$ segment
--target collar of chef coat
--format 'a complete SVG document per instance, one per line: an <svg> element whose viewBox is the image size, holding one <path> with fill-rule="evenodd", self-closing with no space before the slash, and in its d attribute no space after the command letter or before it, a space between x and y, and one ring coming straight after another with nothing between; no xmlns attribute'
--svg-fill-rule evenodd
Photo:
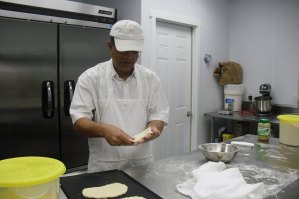
<svg viewBox="0 0 299 199"><path fill-rule="evenodd" d="M130 99L134 99L138 98L138 95L137 86L136 89L131 89L136 87L130 87L133 85L131 84L137 83L136 76L136 67L134 67L133 73L125 80L119 77L112 64L112 60L111 63L111 69L110 76L112 80L113 88L114 92L114 96L119 99L125 99L123 98ZM127 83L131 86L124 88L123 85Z"/></svg>
<svg viewBox="0 0 299 199"><path fill-rule="evenodd" d="M127 81L131 79L133 77L135 77L136 79L135 73L136 67L134 67L133 73L125 80L119 77L119 76L115 70L113 66L113 65L112 63L111 77L114 78L119 81Z"/></svg>

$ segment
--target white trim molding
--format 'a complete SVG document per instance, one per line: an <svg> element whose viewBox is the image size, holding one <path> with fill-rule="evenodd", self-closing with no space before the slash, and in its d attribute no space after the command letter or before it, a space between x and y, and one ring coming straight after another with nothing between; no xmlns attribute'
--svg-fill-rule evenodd
<svg viewBox="0 0 299 199"><path fill-rule="evenodd" d="M199 48L200 44L199 40L200 24L199 20L194 19L183 16L177 15L163 11L152 9L151 8L150 12L152 36L151 49L151 56L150 65L154 67L153 70L156 71L155 60L155 56L156 52L155 48L156 40L156 25L157 21L167 22L174 24L183 25L192 28L191 34L192 44L191 66L192 74L192 83L191 94L192 92L191 101L191 110L192 114L191 121L190 150L196 150L199 142L198 137L199 139L199 109L198 111L199 105L199 96L198 98L199 92L199 71L200 73L199 66Z"/></svg>

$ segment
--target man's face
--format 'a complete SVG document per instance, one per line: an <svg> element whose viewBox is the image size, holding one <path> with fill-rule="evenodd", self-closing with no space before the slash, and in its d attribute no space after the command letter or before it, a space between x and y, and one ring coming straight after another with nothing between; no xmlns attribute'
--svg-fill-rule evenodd
<svg viewBox="0 0 299 199"><path fill-rule="evenodd" d="M121 52L116 49L114 42L110 41L108 43L109 50L110 49L113 65L116 71L120 77L126 76L124 77L126 77L130 75L133 71L134 67L134 65L138 59L139 55L139 52L137 51L127 51Z"/></svg>

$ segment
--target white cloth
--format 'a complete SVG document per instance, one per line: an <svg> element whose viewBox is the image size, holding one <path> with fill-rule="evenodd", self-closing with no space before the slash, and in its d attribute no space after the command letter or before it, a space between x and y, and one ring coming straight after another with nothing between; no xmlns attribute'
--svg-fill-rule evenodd
<svg viewBox="0 0 299 199"><path fill-rule="evenodd" d="M140 66L135 66L134 75L127 79L128 85L124 84L121 90L119 80L116 79L116 73L113 68L110 60L91 69L81 75L78 81L70 111L74 123L78 119L82 117L93 118L92 112L95 108L94 115L94 121L108 123L117 126L130 135L134 135L144 129L148 121L152 118L164 121L166 124L168 117L168 105L161 86L155 74ZM90 157L89 158L88 171L93 172L114 169L122 169L131 166L135 166L146 163L152 160L151 149L150 142L135 146L110 146L108 142L103 138L89 138ZM164 98L160 99L160 103L150 102L151 95L148 93L158 91L157 95ZM155 80L159 83L151 82L142 83L141 76L147 79ZM154 83L156 90L152 91L147 87L152 87L147 83ZM92 84L92 87L87 86Z"/></svg>
<svg viewBox="0 0 299 199"><path fill-rule="evenodd" d="M262 199L264 192L264 183L251 184L247 184L244 179L238 168L234 168L226 169L225 163L219 162L208 162L197 169L192 171L193 178L189 179L183 183L176 186L177 190L181 193L189 196L193 199Z"/></svg>

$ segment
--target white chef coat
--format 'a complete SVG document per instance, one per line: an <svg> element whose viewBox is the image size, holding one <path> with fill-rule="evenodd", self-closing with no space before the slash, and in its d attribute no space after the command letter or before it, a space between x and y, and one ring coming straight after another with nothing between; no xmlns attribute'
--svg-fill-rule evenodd
<svg viewBox="0 0 299 199"><path fill-rule="evenodd" d="M156 74L143 66L135 64L134 71L132 75L127 80L123 80L119 78L112 65L112 60L109 60L85 71L79 78L76 86L74 95L70 109L71 117L74 122L80 118L85 117L98 122L110 123L120 128L130 135L134 135L143 130L148 122L152 120L160 120L167 124L168 120L168 104L160 81ZM142 164L152 160L151 150L151 146L149 142L136 146L110 146L108 142L103 138L89 138L90 155L88 168L89 172L113 169L121 169L130 166L134 166Z"/></svg>

